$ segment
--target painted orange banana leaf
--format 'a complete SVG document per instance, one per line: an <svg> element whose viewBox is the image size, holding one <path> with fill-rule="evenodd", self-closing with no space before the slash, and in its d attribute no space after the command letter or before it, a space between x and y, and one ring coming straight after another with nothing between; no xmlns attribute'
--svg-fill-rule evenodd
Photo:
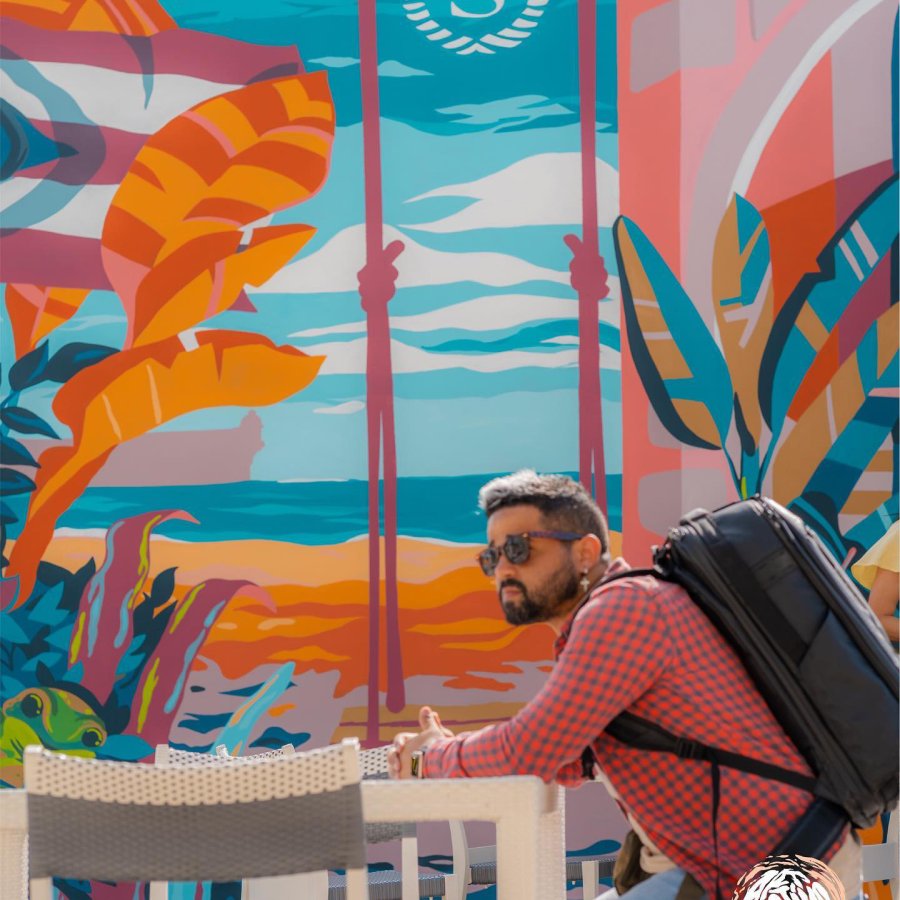
<svg viewBox="0 0 900 900"><path fill-rule="evenodd" d="M57 327L74 316L89 293L86 289L77 289L8 284L5 295L7 311L13 335L16 359L20 358Z"/></svg>
<svg viewBox="0 0 900 900"><path fill-rule="evenodd" d="M3 15L44 29L56 31L90 31L144 36L177 27L175 22L156 0L60 0L51 4L37 0L3 0Z"/></svg>
<svg viewBox="0 0 900 900"><path fill-rule="evenodd" d="M171 121L145 143L116 192L106 218L102 235L104 270L125 306L128 323L126 346L139 346L165 339L231 307L240 297L245 284L260 285L288 262L314 234L312 226L291 224L251 228L255 222L307 199L325 183L336 119L325 72L262 81L202 102Z"/></svg>
<svg viewBox="0 0 900 900"><path fill-rule="evenodd" d="M57 519L83 491L115 447L177 417L196 410L219 406L260 406L280 402L310 384L325 357L311 357L290 346L277 346L263 336L229 331L207 331L195 335L196 346L186 347L178 337L117 353L78 373L60 389L52 406L59 420L72 429L73 446L51 448L43 453L25 525L13 549L6 575L20 579L14 608L26 601L33 587L37 565L52 536ZM4 584L6 593L14 590ZM11 601L4 595L4 606Z"/></svg>

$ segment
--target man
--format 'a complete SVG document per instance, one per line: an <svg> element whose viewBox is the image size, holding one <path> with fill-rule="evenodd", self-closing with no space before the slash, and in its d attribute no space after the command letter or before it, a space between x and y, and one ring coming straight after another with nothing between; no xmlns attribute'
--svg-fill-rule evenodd
<svg viewBox="0 0 900 900"><path fill-rule="evenodd" d="M731 648L681 587L645 575L604 582L630 568L621 557L610 562L607 527L602 513L583 487L566 477L523 471L487 483L478 499L487 516L488 547L478 557L484 571L494 578L504 616L513 626L545 621L556 631L556 665L542 690L509 721L455 737L441 725L439 715L426 706L420 714L421 733L398 734L389 755L393 777L469 777L530 774L571 787L583 782L582 751L590 745L597 763L594 774L607 784L639 838L641 881L627 891L628 900L674 900L691 876L694 896L729 897L740 874L772 851L809 806L813 796L800 789L728 768L721 769L718 811L714 827L712 778L709 763L629 748L603 732L611 720L626 709L674 733L808 775L811 770L776 721ZM858 849L846 833L824 856L847 872L848 896L857 895Z"/></svg>

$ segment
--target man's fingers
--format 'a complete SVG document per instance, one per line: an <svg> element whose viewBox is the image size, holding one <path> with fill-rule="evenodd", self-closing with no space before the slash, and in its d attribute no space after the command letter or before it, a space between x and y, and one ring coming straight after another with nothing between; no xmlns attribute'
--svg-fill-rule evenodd
<svg viewBox="0 0 900 900"><path fill-rule="evenodd" d="M452 737L454 733L442 725L438 712L429 707L425 706L420 709L419 716L419 722L420 726L424 732L429 732L436 733L444 737Z"/></svg>
<svg viewBox="0 0 900 900"><path fill-rule="evenodd" d="M444 737L453 737L453 733L450 729L445 727L443 722L441 721L441 717L435 711L434 718L435 724L437 725L438 729Z"/></svg>

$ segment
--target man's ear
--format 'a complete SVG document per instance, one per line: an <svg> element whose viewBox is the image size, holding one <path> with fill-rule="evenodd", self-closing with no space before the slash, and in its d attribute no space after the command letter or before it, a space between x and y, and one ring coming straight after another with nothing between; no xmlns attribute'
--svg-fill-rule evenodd
<svg viewBox="0 0 900 900"><path fill-rule="evenodd" d="M576 558L578 566L580 570L589 571L602 559L603 554L601 541L597 535L590 533L579 539L576 545Z"/></svg>

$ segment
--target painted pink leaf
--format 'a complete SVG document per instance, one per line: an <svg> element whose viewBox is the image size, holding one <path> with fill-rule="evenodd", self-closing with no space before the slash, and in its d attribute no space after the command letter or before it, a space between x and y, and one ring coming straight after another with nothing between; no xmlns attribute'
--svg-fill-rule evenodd
<svg viewBox="0 0 900 900"><path fill-rule="evenodd" d="M183 510L163 510L149 512L117 521L106 533L106 560L85 587L81 598L69 655L69 666L81 665L80 682L101 701L110 696L115 686L116 672L120 662L131 646L134 631L133 611L142 598L142 593L150 573L150 537L154 528L163 522L174 519L193 522L198 521Z"/></svg>
<svg viewBox="0 0 900 900"><path fill-rule="evenodd" d="M151 744L166 742L186 687L191 667L212 626L228 602L239 595L259 600L270 610L275 611L275 603L267 592L258 586L245 580L211 579L192 588L179 599L157 647L144 668L135 698L137 708L133 712L129 730L138 734Z"/></svg>

